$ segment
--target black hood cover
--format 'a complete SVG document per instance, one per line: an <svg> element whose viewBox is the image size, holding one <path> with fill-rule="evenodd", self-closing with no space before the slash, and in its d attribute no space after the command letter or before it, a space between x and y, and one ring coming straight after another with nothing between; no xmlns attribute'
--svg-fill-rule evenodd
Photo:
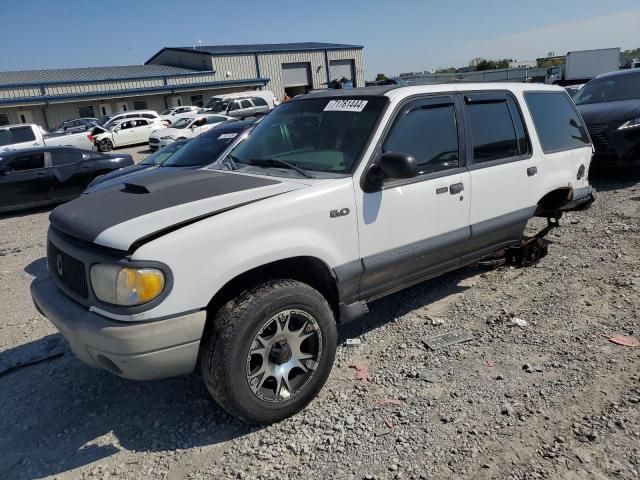
<svg viewBox="0 0 640 480"><path fill-rule="evenodd" d="M120 184L82 196L53 210L50 216L50 222L56 229L81 240L92 241L102 232L110 227L147 214L180 205L226 194L277 184L281 182L264 178L206 170L179 170L168 168L161 168L139 173L129 178L129 183Z"/></svg>
<svg viewBox="0 0 640 480"><path fill-rule="evenodd" d="M629 100L578 105L578 108L587 125L621 124L630 119L635 118L640 116L640 99L636 100Z"/></svg>

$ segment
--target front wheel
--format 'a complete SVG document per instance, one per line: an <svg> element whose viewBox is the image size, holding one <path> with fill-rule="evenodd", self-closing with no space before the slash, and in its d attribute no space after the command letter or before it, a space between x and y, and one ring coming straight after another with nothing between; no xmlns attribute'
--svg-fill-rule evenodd
<svg viewBox="0 0 640 480"><path fill-rule="evenodd" d="M98 148L100 152L107 152L112 150L113 148L113 143L108 139L101 139L98 144Z"/></svg>
<svg viewBox="0 0 640 480"><path fill-rule="evenodd" d="M294 280L275 280L247 290L226 304L217 312L212 329L203 341L200 357L204 380L211 395L229 414L249 423L260 424L272 423L288 417L303 409L319 392L328 378L335 356L337 337L334 315L328 303L320 293L308 285Z"/></svg>

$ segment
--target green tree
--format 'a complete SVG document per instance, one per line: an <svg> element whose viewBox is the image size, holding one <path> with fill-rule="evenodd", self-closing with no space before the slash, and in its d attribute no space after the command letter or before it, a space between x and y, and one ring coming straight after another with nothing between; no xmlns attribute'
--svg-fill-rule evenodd
<svg viewBox="0 0 640 480"><path fill-rule="evenodd" d="M387 76L383 73L378 73L376 76L375 81L379 81L386 80L387 78Z"/></svg>

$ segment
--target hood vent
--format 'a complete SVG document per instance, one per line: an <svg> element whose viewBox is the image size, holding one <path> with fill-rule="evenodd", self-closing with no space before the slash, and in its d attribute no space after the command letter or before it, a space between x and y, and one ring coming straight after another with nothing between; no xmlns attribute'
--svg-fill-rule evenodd
<svg viewBox="0 0 640 480"><path fill-rule="evenodd" d="M150 193L149 189L145 186L131 183L124 183L124 187L121 191L126 193L141 194L146 194Z"/></svg>

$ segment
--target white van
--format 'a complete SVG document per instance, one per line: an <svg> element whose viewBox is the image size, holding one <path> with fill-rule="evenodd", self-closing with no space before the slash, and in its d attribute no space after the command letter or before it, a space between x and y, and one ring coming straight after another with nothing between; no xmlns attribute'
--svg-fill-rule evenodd
<svg viewBox="0 0 640 480"><path fill-rule="evenodd" d="M250 91L236 92L222 95L212 96L198 112L203 113L211 111L217 111L216 106L226 100L237 98L258 97L264 99L269 107L270 111L278 105L278 103L274 95L271 91L255 90L248 90Z"/></svg>

